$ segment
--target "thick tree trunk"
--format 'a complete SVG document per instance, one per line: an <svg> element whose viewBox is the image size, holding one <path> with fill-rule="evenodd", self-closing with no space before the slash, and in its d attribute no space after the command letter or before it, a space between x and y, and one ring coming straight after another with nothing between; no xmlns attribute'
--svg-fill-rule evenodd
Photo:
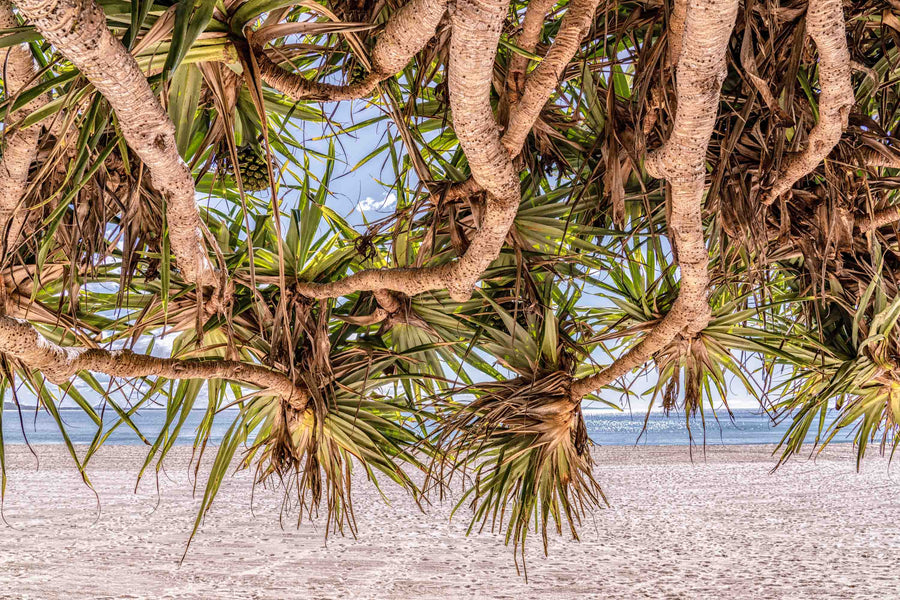
<svg viewBox="0 0 900 600"><path fill-rule="evenodd" d="M667 31L667 43L668 47L667 58L667 65L672 67L677 65L681 54L688 0L674 0L671 11L669 15L669 21Z"/></svg>
<svg viewBox="0 0 900 600"><path fill-rule="evenodd" d="M174 134L174 126L133 58L107 28L104 12L91 0L19 0L16 5L33 23L39 32L76 66L107 100L115 111L120 129L128 144L148 168L153 185L166 196L166 212L169 238L178 266L185 278L203 288L220 289L220 277L207 255L202 224L194 196L195 190L190 170L178 154Z"/></svg>
<svg viewBox="0 0 900 600"><path fill-rule="evenodd" d="M809 134L807 146L802 152L787 159L778 174L772 188L762 199L764 204L770 204L782 194L790 190L797 181L812 172L828 155L840 139L848 124L850 110L855 102L851 78L851 61L846 39L846 31L842 4L841 0L810 0L806 18L807 30L816 45L819 57L819 121Z"/></svg>
<svg viewBox="0 0 900 600"><path fill-rule="evenodd" d="M371 270L358 273L340 281L326 284L302 284L298 290L304 295L321 298L334 297L357 291L372 291L382 289L413 295L430 290L446 288L454 299L460 301L468 299L479 276L497 257L517 212L520 196L519 178L508 153L501 143L500 132L491 108L490 99L495 55L508 4L505 0L483 1L460 0L453 15L448 82L455 131L468 160L475 182L489 194L479 228L463 256L449 264L428 268Z"/></svg>
<svg viewBox="0 0 900 600"><path fill-rule="evenodd" d="M449 98L455 132L468 161L473 178L488 194L481 222L464 255L457 261L452 280L446 282L452 298L468 298L481 274L497 258L518 210L520 199L520 179L509 155L501 142L500 132L490 103L496 51L509 3L503 0L457 0L451 23L450 65L448 74Z"/></svg>
<svg viewBox="0 0 900 600"><path fill-rule="evenodd" d="M79 371L91 371L124 378L159 376L171 379L203 379L220 378L250 384L279 397L298 410L304 410L309 399L309 393L301 385L293 383L287 376L270 370L262 366L226 360L181 359L161 358L137 354L127 350L111 351L97 348L91 349L61 347L47 340L28 322L3 315L0 319L0 352L20 360L30 368L40 370L51 382L62 385Z"/></svg>
<svg viewBox="0 0 900 600"><path fill-rule="evenodd" d="M599 373L573 383L572 398L578 400L637 368L681 334L691 337L701 331L709 323L710 313L707 297L709 284L707 248L705 244L702 217L706 170L706 153L717 115L721 86L727 71L725 52L734 26L739 4L738 0L689 0L683 46L676 73L676 89L678 104L673 130L666 144L647 159L646 167L651 176L667 178L671 195L671 207L668 226L681 274L679 295L669 312L640 342Z"/></svg>
<svg viewBox="0 0 900 600"><path fill-rule="evenodd" d="M180 266L187 276L199 285L218 286L219 282L206 255L190 172L175 150L174 128L133 60L106 27L103 12L91 2L21 3L23 12L32 19L48 40L55 44L107 98L117 114L120 126L129 144L147 165L154 183L167 196L170 233ZM304 410L309 400L309 391L284 375L261 366L226 360L176 359L139 355L127 350L112 351L103 349L62 347L47 340L27 321L3 315L0 319L0 353L23 362L27 367L41 371L52 383L63 384L79 371L92 371L125 378L159 376L174 379L201 379L220 378L250 384L276 396L299 410ZM13 67L6 72L7 91L17 90L34 75L31 55L20 46L7 51L6 64ZM12 203L19 204L24 183L18 191L0 178L0 188ZM0 27L15 27L13 14L0 4ZM15 150L21 143L21 137L10 136L6 141ZM30 161L23 166L26 181ZM17 155L5 150L4 159Z"/></svg>

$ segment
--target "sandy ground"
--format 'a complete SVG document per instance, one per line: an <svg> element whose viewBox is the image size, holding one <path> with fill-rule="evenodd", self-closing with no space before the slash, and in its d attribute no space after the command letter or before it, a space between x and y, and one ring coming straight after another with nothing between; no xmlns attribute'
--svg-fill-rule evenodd
<svg viewBox="0 0 900 600"><path fill-rule="evenodd" d="M175 449L158 493L152 478L132 493L142 448L110 447L92 462L92 478L100 497L100 517L94 495L82 485L62 447L39 446L40 470L23 446L7 447L10 475L4 514L10 526L0 526L0 598L176 598L180 599L309 598L544 598L900 598L897 558L900 547L900 482L886 460L873 456L857 475L848 445L824 455L815 462L796 461L771 474L773 459L763 447L719 447L690 461L686 448L598 448L596 472L613 505L586 522L580 544L563 538L553 539L546 559L534 543L529 551L529 582L516 574L510 551L495 534L466 537L464 520L448 522L449 504L421 514L398 493L391 507L380 503L363 480L357 488L358 540L323 536L323 522L296 527L292 518L280 525L281 494L257 490L251 515L249 475L243 473L227 481L183 565L178 566L199 500L192 497L186 464L190 449Z"/></svg>

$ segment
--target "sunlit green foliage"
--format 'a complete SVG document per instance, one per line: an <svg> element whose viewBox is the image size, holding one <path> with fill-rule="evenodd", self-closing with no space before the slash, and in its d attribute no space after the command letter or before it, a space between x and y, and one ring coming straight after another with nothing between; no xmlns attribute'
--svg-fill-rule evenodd
<svg viewBox="0 0 900 600"><path fill-rule="evenodd" d="M336 112L335 104L295 103L261 83L252 66L248 32L275 37L267 51L313 79L340 83L366 75L371 41L398 4L259 0L220 2L101 1L111 27L122 36L158 91L175 123L179 151L194 171L204 220L223 253L213 259L233 278L233 299L225 312L201 321L196 291L181 280L170 259L162 199L124 142L105 100L28 26L0 33L0 46L29 41L43 72L27 92L0 101L4 113L48 91L54 99L24 122L46 124L29 191L27 241L6 254L2 272L11 300L49 339L69 345L153 348L165 332L175 337L171 356L240 359L286 372L316 391L312 407L302 412L226 381L142 381L120 394L118 385L81 372L78 383L58 389L13 360L2 359L4 400L15 402L27 389L53 417L87 483L90 459L114 428L128 428L150 448L141 474L160 469L177 436L193 436L196 453L216 452L195 531L236 457L263 482L281 481L300 503L300 515L314 515L323 502L330 530L354 532L350 471L356 466L373 481L390 479L418 498L461 484L457 515L471 507L471 529L505 528L507 541L521 547L530 531L566 530L574 536L584 511L605 503L592 466L581 406L567 400L570 381L613 361L665 315L678 293L678 275L666 234L665 187L642 171L643 155L665 138L674 109L672 72L663 66L666 5L634 1L606 5L522 151L522 204L504 249L469 302L455 303L444 290L401 299L402 308L379 322L365 323L378 305L368 292L316 303L296 293L296 282L332 281L364 268L442 264L465 250L484 198L446 199L441 192L468 177L468 165L454 134L447 98L445 31L370 100ZM873 440L891 452L900 438L900 357L897 235L890 226L864 236L853 230L853 218L894 201L895 171L864 168L861 148L895 153L897 49L887 4L847 4L858 102L838 151L785 200L766 210L755 199L785 155L816 118L817 76L811 51L801 42L803 2L786 2L774 10L747 1L738 20L717 128L710 145L706 224L712 260L712 321L698 338L677 340L653 358L647 390L630 379L600 391L586 402L614 407L640 394L685 418L727 418L729 389L742 388L791 425L782 445L783 457L800 452L811 430L820 449L839 433L854 428L860 458ZM346 216L354 208L333 191L342 178L374 172L382 189L397 196L393 214L354 228ZM97 426L97 437L87 450L72 446L58 408L63 401L81 408ZM497 74L504 75L525 3L515 1L496 59ZM148 439L132 420L135 410L164 404L165 428ZM754 53L754 77L771 86L780 106L765 106L746 76ZM227 418L234 421L218 448L208 448L212 423ZM252 147L268 171L243 172L240 155ZM206 411L196 432L182 428L190 410ZM348 163L345 144L367 147L361 159ZM541 52L556 34L557 21L547 21Z"/></svg>

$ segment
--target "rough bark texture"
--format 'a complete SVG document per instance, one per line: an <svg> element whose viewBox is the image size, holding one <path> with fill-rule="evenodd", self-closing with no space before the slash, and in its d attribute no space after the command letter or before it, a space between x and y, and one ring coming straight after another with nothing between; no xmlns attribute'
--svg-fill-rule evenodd
<svg viewBox="0 0 900 600"><path fill-rule="evenodd" d="M851 78L851 61L846 39L846 31L841 0L810 0L807 12L807 31L816 45L819 58L819 121L810 132L807 146L802 152L789 158L781 168L771 189L762 199L764 204L771 204L780 195L790 190L797 181L812 172L828 155L837 143L848 124L850 110L855 101Z"/></svg>
<svg viewBox="0 0 900 600"><path fill-rule="evenodd" d="M892 148L879 143L877 147L869 146L864 146L858 150L859 156L861 160L861 166L872 168L881 168L900 169L900 156L897 155L897 151Z"/></svg>
<svg viewBox="0 0 900 600"><path fill-rule="evenodd" d="M447 10L447 0L412 0L392 16L376 43L371 56L372 70L362 82L344 86L338 86L311 81L301 74L293 73L280 67L261 52L256 53L262 79L270 86L296 100L340 101L366 97L371 94L379 82L394 75L403 69L413 56L423 48L434 34L437 27Z"/></svg>
<svg viewBox="0 0 900 600"><path fill-rule="evenodd" d="M534 53L540 38L546 15L555 4L557 0L532 0L527 7L522 25L522 30L515 40L516 45L527 52ZM510 57L506 83L507 91L507 99L510 104L517 103L525 86L526 76L529 59L521 54L513 53Z"/></svg>
<svg viewBox="0 0 900 600"><path fill-rule="evenodd" d="M539 66L528 77L523 86L524 93L515 97L515 104L524 99L524 105L511 110L506 131L501 139L511 156L516 156L520 153L528 134L556 86L565 69L579 48L581 40L590 28L599 0L574 1L560 26L559 34ZM470 179L453 186L450 190L454 199L470 196L484 190L474 181ZM526 22L523 26L523 36L526 28L536 27L534 23L529 24L529 15L536 15L541 13L543 6L531 4L526 15ZM581 32L577 40L574 37L577 31ZM515 54L514 58L523 58ZM533 34L529 30L529 37Z"/></svg>
<svg viewBox="0 0 900 600"><path fill-rule="evenodd" d="M482 220L465 253L457 261L436 267L374 270L363 271L336 282L324 284L303 284L298 291L304 295L320 298L336 297L358 291L371 291L385 289L412 295L431 290L447 288L453 299L460 301L468 299L477 280L487 267L497 258L517 212L520 196L519 178L508 153L501 142L500 133L491 109L490 98L495 54L508 6L504 0L466 1L459 1L452 17L452 30L448 84L455 131L468 160L474 179L488 194Z"/></svg>
<svg viewBox="0 0 900 600"><path fill-rule="evenodd" d="M865 233L876 230L887 225L893 224L900 220L900 205L893 206L880 210L874 212L871 217L857 218L855 226L861 233Z"/></svg>
<svg viewBox="0 0 900 600"><path fill-rule="evenodd" d="M297 283L297 291L304 296L321 299L338 297L360 291L390 290L412 296L426 291L445 288L451 276L452 263L435 267L378 269L364 270L337 281L326 283Z"/></svg>
<svg viewBox="0 0 900 600"><path fill-rule="evenodd" d="M707 297L709 284L708 253L704 238L702 214L706 172L705 156L717 114L721 86L726 74L726 48L734 26L738 8L738 0L690 0L687 10L684 43L676 74L677 111L672 132L666 143L646 160L646 169L652 176L667 178L671 195L671 208L668 226L681 274L680 294L668 313L640 342L599 373L574 382L571 393L574 400L578 400L643 364L680 334L690 337L701 331L709 323L710 311Z"/></svg>
<svg viewBox="0 0 900 600"><path fill-rule="evenodd" d="M518 154L528 133L559 82L561 76L580 46L581 41L591 27L599 0L572 0L565 15L562 20L558 34L548 53L527 78L522 96L511 109L508 128L503 137L503 144L512 155Z"/></svg>
<svg viewBox="0 0 900 600"><path fill-rule="evenodd" d="M854 224L856 229L863 234L900 221L900 205L896 205L877 210L869 216L856 218ZM885 146L879 148L864 147L859 150L863 166L873 168L881 168L900 169L900 157L894 156L894 150Z"/></svg>
<svg viewBox="0 0 900 600"><path fill-rule="evenodd" d="M174 134L174 125L162 107L134 59L107 27L102 9L92 0L19 0L16 5L33 23L39 32L75 65L107 100L115 111L121 131L128 144L148 168L153 185L166 196L166 212L170 241L178 266L185 278L201 287L220 288L220 278L207 255L201 221L194 196L195 190L190 170L178 154Z"/></svg>
<svg viewBox="0 0 900 600"><path fill-rule="evenodd" d="M680 58L685 25L685 20L688 0L674 0L669 18L667 34L668 51L667 56L667 64L671 67L677 65Z"/></svg>
<svg viewBox="0 0 900 600"><path fill-rule="evenodd" d="M112 350L62 347L47 340L29 322L2 315L0 319L0 352L20 360L29 367L41 371L51 382L62 385L79 371L93 371L116 377L131 378L149 376L159 376L171 379L202 379L219 378L251 384L277 396L299 410L305 409L309 396L308 391L285 376L261 366L226 360L181 359L161 358L137 354L127 350Z"/></svg>
<svg viewBox="0 0 900 600"><path fill-rule="evenodd" d="M261 77L269 86L295 100L342 101L368 97L373 92L378 83L384 79L380 73L373 72L368 74L361 82L344 86L321 83L310 80L300 74L290 72L277 64L262 52L257 52L255 56Z"/></svg>
<svg viewBox="0 0 900 600"><path fill-rule="evenodd" d="M519 178L510 158L520 152L528 132L555 88L562 73L576 52L585 33L591 25L598 0L574 0L562 22L558 36L541 65L529 75L523 96L511 115L509 128L502 139L491 109L490 98L494 56L508 4L501 0L494 2L459 1L452 18L449 81L450 100L455 131L468 160L473 179L453 186L448 192L461 195L469 195L484 190L488 196L482 220L465 253L454 262L437 267L366 270L339 281L322 284L303 284L297 289L301 294L318 298L333 298L359 291L390 290L410 295L446 288L454 300L468 300L479 277L499 255L507 234L515 219L520 199Z"/></svg>
<svg viewBox="0 0 900 600"><path fill-rule="evenodd" d="M12 134L3 136L2 156L0 160L0 229L6 236L6 249L12 249L18 240L25 219L24 210L21 204L27 185L29 169L37 154L40 126L36 125L23 129L15 129ZM0 65L6 96L12 98L32 82L37 73L31 52L27 45L21 44L0 51ZM49 100L43 95L6 117L6 127L13 126L28 114L44 105ZM0 29L11 29L19 26L10 3L5 0L0 0Z"/></svg>
<svg viewBox="0 0 900 600"><path fill-rule="evenodd" d="M449 96L455 132L468 161L473 178L488 194L479 230L472 238L466 252L457 262L453 280L447 282L451 295L468 298L478 278L499 254L508 232L515 218L520 200L520 180L509 154L501 142L500 131L493 114L490 101L494 66L494 58L509 4L503 0L458 0L452 19L452 35L450 47Z"/></svg>

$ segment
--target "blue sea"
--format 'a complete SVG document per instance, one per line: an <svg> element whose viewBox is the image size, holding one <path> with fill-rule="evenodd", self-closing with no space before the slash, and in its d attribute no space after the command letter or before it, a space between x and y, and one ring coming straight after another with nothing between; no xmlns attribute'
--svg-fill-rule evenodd
<svg viewBox="0 0 900 600"><path fill-rule="evenodd" d="M595 443L606 446L703 444L713 445L756 444L778 444L787 429L787 423L775 425L769 416L757 410L735 410L730 420L725 412L720 413L718 422L708 416L705 429L697 418L691 421L690 434L683 414L667 416L659 412L651 412L645 428L646 412L587 411L585 418L589 435ZM5 444L54 444L63 442L57 423L46 411L24 408L20 412L8 408L3 411L2 430ZM59 411L71 441L76 444L90 444L96 434L97 426L79 409L63 409ZM133 421L147 439L154 440L165 424L165 411L160 409L147 409L134 416ZM204 415L204 411L192 411L183 426L176 444L189 445L194 443L195 432ZM106 444L129 445L144 444L134 432L123 424L116 428L108 438ZM232 411L224 411L217 416L211 435L211 443L218 443L226 432L236 413ZM837 437L834 442L852 441L852 431ZM108 410L105 419L111 424L116 421L115 414ZM812 441L812 433L807 441Z"/></svg>

